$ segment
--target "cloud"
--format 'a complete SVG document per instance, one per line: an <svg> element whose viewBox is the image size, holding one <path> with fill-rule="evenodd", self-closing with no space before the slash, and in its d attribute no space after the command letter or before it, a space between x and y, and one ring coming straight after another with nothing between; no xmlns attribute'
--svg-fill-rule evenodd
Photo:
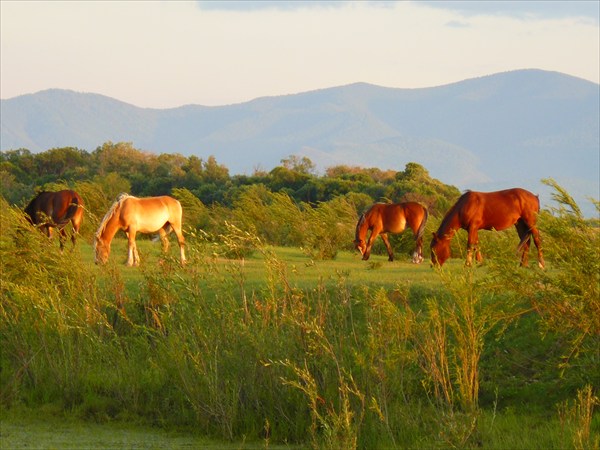
<svg viewBox="0 0 600 450"><path fill-rule="evenodd" d="M309 8L337 8L342 7L349 2L343 1L209 1L199 1L195 2L201 10L208 11L236 11L247 12L269 10L277 10L290 11Z"/></svg>
<svg viewBox="0 0 600 450"><path fill-rule="evenodd" d="M467 22L463 21L453 20L454 21L447 22L446 25L447 27L454 28L469 28L471 25Z"/></svg>
<svg viewBox="0 0 600 450"><path fill-rule="evenodd" d="M214 2L200 1L70 2L13 2L0 0L0 18L1 96L5 98L49 88L61 88L105 94L139 106L162 107L191 103L215 105L247 101L260 96L281 95L359 82L406 88L431 87L498 72L532 67L562 72L598 82L599 30L589 19L522 19L500 12L525 3L545 4L549 2L511 2L507 8L500 2L375 2L353 1Z"/></svg>
<svg viewBox="0 0 600 450"><path fill-rule="evenodd" d="M493 16L503 16L524 19L543 19L584 18L598 25L600 16L600 2L596 1L477 1L433 1L426 0L413 3L439 9L457 12L467 17L484 15Z"/></svg>

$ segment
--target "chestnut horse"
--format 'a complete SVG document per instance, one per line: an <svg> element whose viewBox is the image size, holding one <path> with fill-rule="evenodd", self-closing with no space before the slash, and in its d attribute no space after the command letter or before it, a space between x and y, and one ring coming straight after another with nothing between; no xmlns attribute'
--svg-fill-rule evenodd
<svg viewBox="0 0 600 450"><path fill-rule="evenodd" d="M60 245L61 251L64 247L64 243L67 238L65 228L70 221L73 228L71 239L74 247L76 240L76 236L79 232L83 219L83 208L84 204L82 199L78 193L72 190L62 190L57 192L41 192L34 198L30 202L25 209L26 217L31 224L37 227L50 238L52 235L52 228L58 228Z"/></svg>
<svg viewBox="0 0 600 450"><path fill-rule="evenodd" d="M515 225L516 229L521 240L517 251L522 251L521 266L527 266L531 236L538 250L538 263L540 267L544 267L539 230L535 227L540 207L539 198L530 192L520 188L511 189L487 193L468 191L462 195L446 214L437 232L433 233L433 238L431 242L431 253L432 263L442 265L450 257L450 241L458 229L462 228L468 232L468 239L466 265L472 265L472 252L476 251L476 260L481 263L482 259L478 246L478 229L501 231Z"/></svg>
<svg viewBox="0 0 600 450"><path fill-rule="evenodd" d="M95 235L95 262L103 264L107 262L110 252L110 247L112 239L119 230L123 230L128 238L128 257L126 265L130 266L139 264L139 256L135 240L137 232L146 233L159 233L163 246L163 251L167 252L169 245L167 236L172 229L177 237L180 249L180 257L182 265L186 261L184 249L184 238L182 232L182 208L180 203L174 198L167 196L139 198L126 194L120 194L103 219Z"/></svg>
<svg viewBox="0 0 600 450"><path fill-rule="evenodd" d="M407 225L412 229L416 242L416 247L413 255L412 262L417 264L423 262L422 248L423 235L428 216L428 209L416 202L406 202L402 203L377 203L371 206L367 212L361 215L357 224L354 243L356 248L360 251L363 260L368 260L372 247L377 236L381 236L389 256L388 260L393 261L394 257L387 233L400 233L404 231ZM367 240L367 233L370 229L371 233Z"/></svg>

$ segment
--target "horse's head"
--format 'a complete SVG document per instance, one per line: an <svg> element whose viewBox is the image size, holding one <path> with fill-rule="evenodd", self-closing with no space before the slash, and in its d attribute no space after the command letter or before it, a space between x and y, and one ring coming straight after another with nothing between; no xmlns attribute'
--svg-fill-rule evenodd
<svg viewBox="0 0 600 450"><path fill-rule="evenodd" d="M440 237L435 233L433 233L433 238L430 245L431 249L431 260L433 265L438 265L441 267L444 263L450 256L450 240L445 236Z"/></svg>
<svg viewBox="0 0 600 450"><path fill-rule="evenodd" d="M94 244L95 254L95 264L105 264L108 260L110 253L110 245L100 239L96 235Z"/></svg>
<svg viewBox="0 0 600 450"><path fill-rule="evenodd" d="M362 254L360 255L364 255L366 250L366 244L365 240L361 239L356 239L354 242L355 248Z"/></svg>

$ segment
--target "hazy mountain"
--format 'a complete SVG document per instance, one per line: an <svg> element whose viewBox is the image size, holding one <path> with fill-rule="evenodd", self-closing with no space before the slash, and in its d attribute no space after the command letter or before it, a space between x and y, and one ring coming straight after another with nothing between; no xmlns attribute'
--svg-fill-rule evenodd
<svg viewBox="0 0 600 450"><path fill-rule="evenodd" d="M308 156L320 169L341 164L401 170L411 161L423 164L435 178L459 187L486 190L517 186L543 191L539 180L550 176L569 189L581 203L587 197L599 198L600 108L599 85L560 73L537 70L523 70L498 74L433 88L415 89L386 88L362 83L284 96L260 98L246 103L216 107L190 105L172 109L143 109L104 96L61 90L49 90L1 101L1 150L25 148L37 153L54 147L72 146L91 151L105 142L132 142L136 148L161 153L194 154L204 158L213 155L233 173L251 173L257 168L269 170L290 155Z"/></svg>

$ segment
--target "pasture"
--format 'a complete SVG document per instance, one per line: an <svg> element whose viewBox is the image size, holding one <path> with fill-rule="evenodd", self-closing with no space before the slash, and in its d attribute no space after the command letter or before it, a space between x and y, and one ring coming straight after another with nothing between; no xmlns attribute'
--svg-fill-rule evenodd
<svg viewBox="0 0 600 450"><path fill-rule="evenodd" d="M313 260L300 248L267 246L251 234L231 227L219 239L186 233L187 265L181 266L175 244L168 255L161 255L159 243L139 238L140 267L126 267L126 240L115 238L107 266L95 266L91 239L79 239L75 249L59 253L58 244L37 233L22 232L12 209L2 214L2 281L0 374L3 430L2 447L13 447L18 436L19 411L47 412L101 433L97 427L131 427L125 442L131 447L168 448L170 431L192 438L181 445L204 445L193 439L206 439L233 448L598 448L600 428L598 413L599 364L598 229L572 217L545 217L541 224L548 269L518 267L514 232L481 234L481 245L488 257L482 266L465 268L463 258L452 258L440 269L410 263L410 255L400 254L390 263L384 250L362 262L359 252L339 251L334 260ZM157 442L127 440L138 432L138 426L158 430Z"/></svg>

